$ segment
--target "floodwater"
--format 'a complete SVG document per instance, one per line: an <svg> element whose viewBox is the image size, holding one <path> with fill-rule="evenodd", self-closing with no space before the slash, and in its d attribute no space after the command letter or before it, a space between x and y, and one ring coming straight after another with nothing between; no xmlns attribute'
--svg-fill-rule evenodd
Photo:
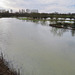
<svg viewBox="0 0 75 75"><path fill-rule="evenodd" d="M75 32L74 30L62 29L57 28L53 27L50 27L49 24L51 22L46 22L40 21L42 22L23 21L15 18L0 18L0 52L3 52L4 54L5 59L9 62L10 62L11 67L13 67L17 69L19 68L21 72L21 75L75 75Z"/></svg>

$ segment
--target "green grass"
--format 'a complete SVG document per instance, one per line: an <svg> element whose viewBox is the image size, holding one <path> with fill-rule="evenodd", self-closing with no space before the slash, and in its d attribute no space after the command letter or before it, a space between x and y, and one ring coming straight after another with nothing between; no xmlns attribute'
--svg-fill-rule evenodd
<svg viewBox="0 0 75 75"><path fill-rule="evenodd" d="M49 20L45 19L47 20L43 19L37 19L25 18L17 18L20 20L28 20L39 21L75 21L75 20L61 20L63 19L59 20L53 19L47 19Z"/></svg>

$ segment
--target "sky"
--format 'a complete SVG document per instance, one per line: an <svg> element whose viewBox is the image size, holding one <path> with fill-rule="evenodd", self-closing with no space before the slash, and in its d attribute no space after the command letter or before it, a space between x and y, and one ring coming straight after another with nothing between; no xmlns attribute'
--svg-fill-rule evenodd
<svg viewBox="0 0 75 75"><path fill-rule="evenodd" d="M75 0L0 0L0 9L13 9L14 11L18 11L20 9L38 9L39 12L50 13L54 12L65 13L75 13Z"/></svg>

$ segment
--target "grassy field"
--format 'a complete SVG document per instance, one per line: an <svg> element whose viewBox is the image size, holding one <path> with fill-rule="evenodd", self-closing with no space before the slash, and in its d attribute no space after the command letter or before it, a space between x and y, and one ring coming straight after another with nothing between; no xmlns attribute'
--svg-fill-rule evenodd
<svg viewBox="0 0 75 75"><path fill-rule="evenodd" d="M28 18L24 18L21 17L17 19L24 20L28 20L39 21L75 21L75 20L69 20L59 19L61 20L57 19L59 20L53 19L38 19Z"/></svg>

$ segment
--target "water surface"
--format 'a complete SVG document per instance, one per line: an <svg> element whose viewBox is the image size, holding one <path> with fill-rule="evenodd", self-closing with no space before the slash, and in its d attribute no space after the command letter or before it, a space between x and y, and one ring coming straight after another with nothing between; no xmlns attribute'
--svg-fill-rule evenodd
<svg viewBox="0 0 75 75"><path fill-rule="evenodd" d="M74 30L62 29L51 27L49 25L50 22L42 22L44 21L39 22L25 21L19 20L15 18L0 18L0 51L4 53L4 57L9 61L12 66L13 63L15 69L16 68L20 68L21 72L22 75L75 75L75 32Z"/></svg>

